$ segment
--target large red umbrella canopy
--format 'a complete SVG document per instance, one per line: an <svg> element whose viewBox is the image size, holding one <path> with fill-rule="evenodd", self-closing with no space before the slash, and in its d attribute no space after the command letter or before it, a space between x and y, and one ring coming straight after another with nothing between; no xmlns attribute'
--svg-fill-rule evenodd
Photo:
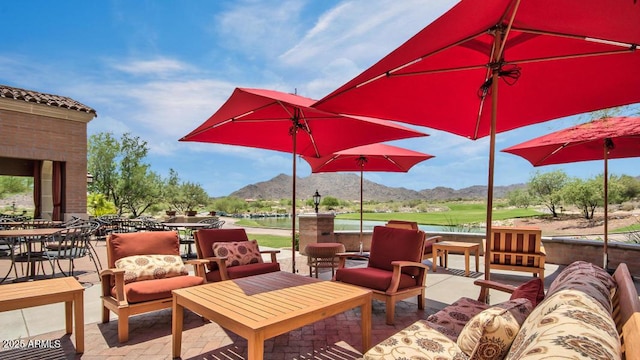
<svg viewBox="0 0 640 360"><path fill-rule="evenodd" d="M412 167L418 163L434 157L435 156L407 149L389 145L377 143L357 147L340 151L330 155L319 158L308 157L302 156L310 165L313 173L328 172L337 172L360 171L360 235L362 238L363 226L363 172L408 172ZM362 239L360 239L360 244L362 248Z"/></svg>
<svg viewBox="0 0 640 360"><path fill-rule="evenodd" d="M604 268L608 266L608 256L607 252L608 240L608 159L635 157L640 156L640 117L613 117L596 120L551 133L507 148L501 151L520 156L527 160L534 166L539 166L596 160L604 160Z"/></svg>
<svg viewBox="0 0 640 360"><path fill-rule="evenodd" d="M295 223L296 155L303 155L311 157L318 157L351 147L372 143L421 136L425 134L385 120L352 116L339 115L310 107L316 100L296 95L270 90L258 89L236 88L228 100L206 121L184 137L179 141L193 141L245 146L293 153L292 240L292 271L295 272Z"/></svg>
<svg viewBox="0 0 640 360"><path fill-rule="evenodd" d="M332 112L380 117L438 129L474 139L490 135L487 211L487 237L491 236L491 214L493 191L493 174L496 133L560 117L616 106L640 102L640 70L640 53L636 49L640 41L640 3L632 0L609 1L597 0L463 0L449 11L371 67L322 99L314 106ZM489 278L489 263L485 267L485 277Z"/></svg>

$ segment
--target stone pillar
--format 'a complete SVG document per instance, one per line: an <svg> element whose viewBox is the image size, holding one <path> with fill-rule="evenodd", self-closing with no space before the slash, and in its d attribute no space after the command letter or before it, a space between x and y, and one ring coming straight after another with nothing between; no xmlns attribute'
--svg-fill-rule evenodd
<svg viewBox="0 0 640 360"><path fill-rule="evenodd" d="M312 243L320 243L335 242L334 235L334 222L335 214L298 214L299 224L299 247L300 251L304 256L304 249L307 244Z"/></svg>

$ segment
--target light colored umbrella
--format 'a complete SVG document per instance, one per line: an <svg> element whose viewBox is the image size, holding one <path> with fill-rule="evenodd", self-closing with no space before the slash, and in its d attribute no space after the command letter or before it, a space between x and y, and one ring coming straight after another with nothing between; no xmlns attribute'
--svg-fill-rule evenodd
<svg viewBox="0 0 640 360"><path fill-rule="evenodd" d="M603 265L606 270L608 263L608 159L635 157L640 156L640 117L615 117L611 118L605 118L582 124L548 134L507 148L501 151L520 156L527 160L534 166L540 166L594 160L604 160L604 223Z"/></svg>
<svg viewBox="0 0 640 360"><path fill-rule="evenodd" d="M310 165L313 173L330 172L360 171L360 243L362 246L363 220L363 172L408 172L415 164L434 157L433 155L418 152L411 150L389 145L379 144L371 144L340 151L335 153L321 158L308 157L302 156Z"/></svg>
<svg viewBox="0 0 640 360"><path fill-rule="evenodd" d="M236 88L228 100L206 121L184 137L179 141L194 141L246 146L292 153L293 162L292 223L292 271L295 273L296 155L303 155L311 157L319 157L344 149L365 144L427 135L389 121L361 117L343 116L310 107L316 100L300 96L271 90Z"/></svg>
<svg viewBox="0 0 640 360"><path fill-rule="evenodd" d="M640 66L640 52L636 50L640 41L640 3L629 0L614 1L592 0L462 0L450 10L375 64L322 99L314 107L339 113L363 115L395 120L442 130L473 139L490 135L486 230L487 239L491 236L495 142L496 133L565 116L639 102ZM485 278L490 279L489 262L485 263Z"/></svg>

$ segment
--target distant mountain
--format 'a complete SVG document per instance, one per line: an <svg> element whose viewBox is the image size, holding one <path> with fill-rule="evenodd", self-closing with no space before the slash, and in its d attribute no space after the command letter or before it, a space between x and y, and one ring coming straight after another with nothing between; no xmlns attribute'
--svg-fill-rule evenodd
<svg viewBox="0 0 640 360"><path fill-rule="evenodd" d="M486 199L487 187L479 185L457 190L445 187L439 187L417 191L399 187L390 187L366 180L363 183L365 200L387 201L424 200L453 200L458 199L467 200ZM308 199L317 189L321 195L329 195L338 199L351 200L360 200L360 175L337 173L319 173L303 178L298 177L296 181L296 198L301 199ZM247 199L255 199L272 200L290 198L292 191L292 176L281 174L268 181L248 185L230 194L232 196ZM506 186L494 186L494 198L504 198L509 191L526 187L525 183Z"/></svg>

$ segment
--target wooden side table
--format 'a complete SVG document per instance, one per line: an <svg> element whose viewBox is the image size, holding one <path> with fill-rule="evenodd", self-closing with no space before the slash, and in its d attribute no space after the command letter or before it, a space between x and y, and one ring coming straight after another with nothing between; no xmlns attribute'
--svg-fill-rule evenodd
<svg viewBox="0 0 640 360"><path fill-rule="evenodd" d="M479 273L479 253L480 245L477 243L459 242L443 241L441 242L437 242L433 244L432 258L432 271L436 273L436 258L440 255L444 254L444 267L448 269L448 255L449 251L459 251L464 252L465 258L465 276L470 276L469 263L470 251L474 251L475 257L475 271Z"/></svg>
<svg viewBox="0 0 640 360"><path fill-rule="evenodd" d="M46 305L59 302L65 302L65 328L67 334L71 334L73 329L72 323L75 321L75 344L77 353L84 353L84 305L83 301L84 293L84 289L80 283L73 277L65 277L28 282L7 284L0 286L0 312L20 309L37 306Z"/></svg>
<svg viewBox="0 0 640 360"><path fill-rule="evenodd" d="M335 269L338 265L338 259L335 255L346 250L342 243L313 243L307 245L304 250L304 252L307 256L307 264L309 267L309 276L313 275L313 269L315 269L315 277L318 278L318 268L331 268L332 272L332 278L335 274Z"/></svg>

